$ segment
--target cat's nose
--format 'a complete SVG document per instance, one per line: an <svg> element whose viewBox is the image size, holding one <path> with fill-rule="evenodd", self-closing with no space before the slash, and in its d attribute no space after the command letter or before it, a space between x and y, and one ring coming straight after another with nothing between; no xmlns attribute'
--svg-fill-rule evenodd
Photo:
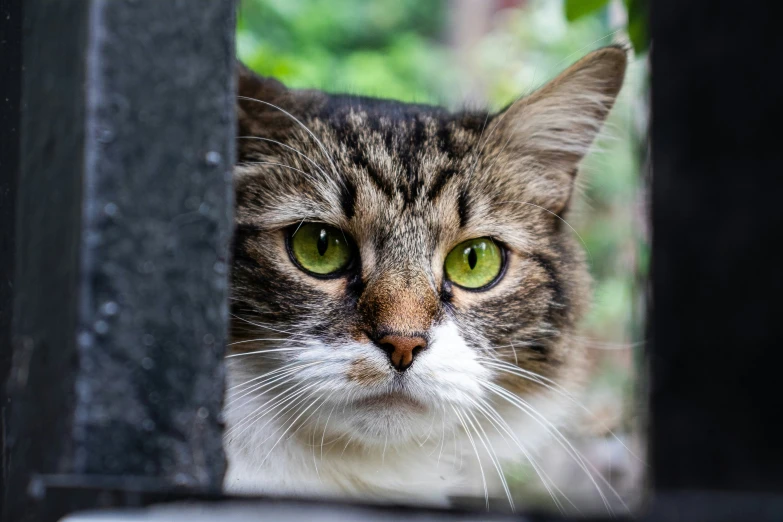
<svg viewBox="0 0 783 522"><path fill-rule="evenodd" d="M415 357L421 352L427 348L427 340L423 337L419 336L397 335L386 335L375 341L388 355L392 366L400 372L404 371L410 367Z"/></svg>

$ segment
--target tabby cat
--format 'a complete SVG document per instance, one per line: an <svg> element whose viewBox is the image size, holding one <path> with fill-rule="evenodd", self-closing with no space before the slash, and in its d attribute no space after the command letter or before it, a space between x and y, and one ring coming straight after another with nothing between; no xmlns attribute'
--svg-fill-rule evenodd
<svg viewBox="0 0 783 522"><path fill-rule="evenodd" d="M232 326L226 402L228 469L225 485L228 492L343 497L446 506L454 495L510 496L503 471L508 460L526 460L537 470L536 450L543 441L556 439L574 400L571 394L584 374L583 348L573 334L589 300L589 278L581 245L563 218L571 204L579 164L593 143L622 86L627 59L625 50L613 45L588 54L541 89L496 113L476 111L450 112L439 107L309 90L293 90L239 66L238 162L235 168L236 223L232 280Z"/></svg>

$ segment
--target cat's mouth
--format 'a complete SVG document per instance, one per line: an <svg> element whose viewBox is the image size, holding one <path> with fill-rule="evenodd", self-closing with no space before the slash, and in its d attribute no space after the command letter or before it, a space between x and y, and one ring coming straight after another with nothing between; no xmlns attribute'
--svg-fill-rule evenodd
<svg viewBox="0 0 783 522"><path fill-rule="evenodd" d="M354 403L356 407L364 409L382 409L387 410L390 408L397 408L415 411L419 413L427 413L427 407L421 402L416 400L405 394L398 392L388 392L381 394L361 399Z"/></svg>

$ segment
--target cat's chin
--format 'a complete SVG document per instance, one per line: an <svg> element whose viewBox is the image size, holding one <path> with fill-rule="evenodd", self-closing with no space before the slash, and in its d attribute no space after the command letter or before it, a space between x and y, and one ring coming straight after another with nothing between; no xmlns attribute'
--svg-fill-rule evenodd
<svg viewBox="0 0 783 522"><path fill-rule="evenodd" d="M428 410L427 406L423 403L405 394L397 392L391 392L376 395L356 400L353 404L354 408L359 410L368 412L377 411L387 412L389 410L395 410L403 412L426 414Z"/></svg>
<svg viewBox="0 0 783 522"><path fill-rule="evenodd" d="M432 410L427 404L404 393L391 392L364 397L351 402L345 410L332 419L332 428L340 431L339 435L345 436L367 447L382 446L396 446L408 443L432 426Z"/></svg>

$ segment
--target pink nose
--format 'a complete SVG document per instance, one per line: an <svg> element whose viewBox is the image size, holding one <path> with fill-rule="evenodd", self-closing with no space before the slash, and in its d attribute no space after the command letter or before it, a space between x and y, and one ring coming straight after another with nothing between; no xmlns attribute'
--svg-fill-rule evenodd
<svg viewBox="0 0 783 522"><path fill-rule="evenodd" d="M414 357L427 348L427 341L423 337L417 336L393 335L386 335L377 341L378 345L388 354L391 363L394 368L401 372L406 370L412 364Z"/></svg>

